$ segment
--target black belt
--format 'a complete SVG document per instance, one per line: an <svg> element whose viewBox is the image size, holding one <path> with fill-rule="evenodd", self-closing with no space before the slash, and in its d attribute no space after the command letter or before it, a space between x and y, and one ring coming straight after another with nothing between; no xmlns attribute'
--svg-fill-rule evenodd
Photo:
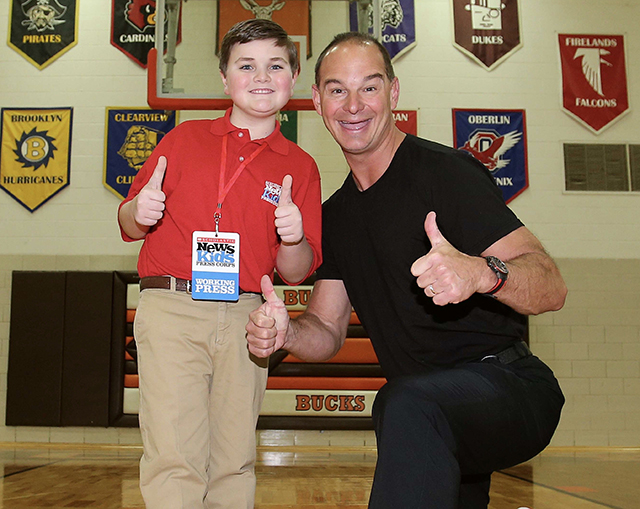
<svg viewBox="0 0 640 509"><path fill-rule="evenodd" d="M140 290L151 289L161 289L172 290L180 292L185 292L189 294L191 293L191 280L188 280L177 278L170 276L150 276L148 277L144 277L140 279ZM251 293L249 292L245 292L240 289L238 294ZM175 283L172 289L172 279Z"/></svg>
<svg viewBox="0 0 640 509"><path fill-rule="evenodd" d="M489 359L496 358L501 364L508 364L525 357L531 356L532 354L527 344L523 341L519 341L504 350L495 354L485 356L480 360L483 361Z"/></svg>

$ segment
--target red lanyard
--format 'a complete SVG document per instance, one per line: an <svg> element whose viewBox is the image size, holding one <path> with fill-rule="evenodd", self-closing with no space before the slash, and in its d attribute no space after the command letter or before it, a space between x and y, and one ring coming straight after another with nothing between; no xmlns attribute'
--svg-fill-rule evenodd
<svg viewBox="0 0 640 509"><path fill-rule="evenodd" d="M218 232L218 228L221 217L221 210L223 202L231 188L237 180L242 172L251 161L256 158L259 153L266 148L267 144L263 143L245 159L240 164L227 184L225 186L227 155L227 151L229 134L228 133L223 136L222 145L219 179L219 184L217 206L216 212L214 213L215 227L216 235Z"/></svg>

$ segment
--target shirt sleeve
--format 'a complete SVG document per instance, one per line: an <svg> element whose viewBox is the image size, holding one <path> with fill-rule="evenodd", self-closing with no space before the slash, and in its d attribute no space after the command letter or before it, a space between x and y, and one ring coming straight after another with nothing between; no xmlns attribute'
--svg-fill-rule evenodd
<svg viewBox="0 0 640 509"><path fill-rule="evenodd" d="M177 129L177 127L164 136L138 172L131 185L127 196L120 204L118 208L118 216L123 205L134 199L148 182L157 164L159 157L163 155L167 157L173 144L173 134ZM132 242L140 240L129 237L124 231L118 222L122 239L126 242Z"/></svg>
<svg viewBox="0 0 640 509"><path fill-rule="evenodd" d="M438 225L444 236L460 251L476 257L495 242L523 225L523 224L505 203L500 188L496 185L493 177L487 168L470 155L458 150L453 156L446 170L438 172L438 189L446 191L431 193L438 213L437 219Z"/></svg>
<svg viewBox="0 0 640 509"><path fill-rule="evenodd" d="M302 217L305 236L313 254L313 261L304 279L308 278L322 263L322 247L321 243L322 231L322 196L320 174L317 166L314 160L309 155L310 164L307 168L306 172L306 179L298 179L298 181L302 180L307 185L296 186L296 179L294 175L293 188L293 200L300 210ZM287 285L291 283L282 278Z"/></svg>

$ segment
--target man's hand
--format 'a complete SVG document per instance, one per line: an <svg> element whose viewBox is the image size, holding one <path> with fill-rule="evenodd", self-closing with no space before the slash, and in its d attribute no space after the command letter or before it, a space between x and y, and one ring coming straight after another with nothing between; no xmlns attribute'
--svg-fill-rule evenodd
<svg viewBox="0 0 640 509"><path fill-rule="evenodd" d="M248 346L249 352L263 359L278 350L284 345L289 324L289 315L284 303L277 295L269 277L265 274L261 280L261 288L266 302L257 309L250 313L248 322L246 326Z"/></svg>
<svg viewBox="0 0 640 509"><path fill-rule="evenodd" d="M167 161L164 156L160 156L155 169L150 179L135 198L135 202L133 215L134 219L139 225L151 227L157 223L163 216L166 196L162 190L162 185L167 165Z"/></svg>
<svg viewBox="0 0 640 509"><path fill-rule="evenodd" d="M414 262L411 268L411 272L417 279L418 286L424 289L426 295L433 299L434 304L443 305L462 302L468 298L477 291L484 271L488 270L485 260L479 257L472 257L460 252L449 243L439 230L436 221L436 213L432 211L427 215L424 225L425 231L431 243L432 247L428 253Z"/></svg>
<svg viewBox="0 0 640 509"><path fill-rule="evenodd" d="M295 245L301 242L304 237L304 233L301 213L299 209L292 200L292 176L286 175L283 180L278 205L275 211L275 225L278 233L283 243Z"/></svg>

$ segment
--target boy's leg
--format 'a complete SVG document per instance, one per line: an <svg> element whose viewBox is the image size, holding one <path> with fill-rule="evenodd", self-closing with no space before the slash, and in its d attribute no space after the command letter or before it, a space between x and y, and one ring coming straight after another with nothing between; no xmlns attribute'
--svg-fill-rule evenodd
<svg viewBox="0 0 640 509"><path fill-rule="evenodd" d="M460 490L461 476L482 475L525 461L539 452L547 445L558 423L563 398L550 370L534 356L505 365L492 361L471 363L459 368L393 380L379 391L374 407L374 423L378 440L378 460L370 502L371 509L403 508L464 509L487 508L489 483L486 479Z"/></svg>
<svg viewBox="0 0 640 509"><path fill-rule="evenodd" d="M140 425L144 450L140 465L140 485L147 509L202 509L207 487L206 470L208 460L209 440L207 411L211 368L208 347L210 338L215 332L216 308L208 303L195 302L185 293L162 290L143 290L136 316L135 330L140 378Z"/></svg>
<svg viewBox="0 0 640 509"><path fill-rule="evenodd" d="M247 346L245 326L250 312L262 304L261 296L254 294L242 294L237 303L220 304L217 341L211 346L214 363L210 402L211 448L209 467L209 489L206 500L206 508L211 509L253 509L255 494L255 461L256 457L255 428L266 386L268 371L268 359L258 359L250 355Z"/></svg>

